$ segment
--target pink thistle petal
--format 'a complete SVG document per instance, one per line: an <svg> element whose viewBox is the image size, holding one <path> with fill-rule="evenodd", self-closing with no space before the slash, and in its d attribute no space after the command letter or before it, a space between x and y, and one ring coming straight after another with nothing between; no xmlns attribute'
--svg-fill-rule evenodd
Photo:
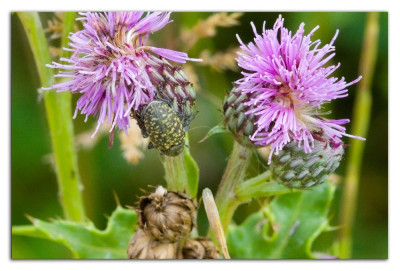
<svg viewBox="0 0 400 271"><path fill-rule="evenodd" d="M203 59L199 59L189 58L187 54L182 52L172 50L168 49L153 47L149 46L148 48L153 52L165 58L178 63L186 63L186 61L194 61L201 62L202 60Z"/></svg>

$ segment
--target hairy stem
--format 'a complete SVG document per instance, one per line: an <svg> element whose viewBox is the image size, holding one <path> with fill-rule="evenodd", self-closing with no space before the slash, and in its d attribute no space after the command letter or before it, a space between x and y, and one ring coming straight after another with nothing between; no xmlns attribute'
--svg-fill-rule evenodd
<svg viewBox="0 0 400 271"><path fill-rule="evenodd" d="M232 219L234 213L236 209L241 203L237 198L235 191L236 187L241 184L244 180L246 173L250 161L252 150L244 147L235 141L232 152L223 176L216 195L216 203L218 207L222 225L224 232L226 232L228 226Z"/></svg>
<svg viewBox="0 0 400 271"><path fill-rule="evenodd" d="M82 186L80 180L77 163L77 156L75 150L74 136L72 120L71 101L71 94L67 92L59 93L55 93L55 91L43 91L43 95L51 138L52 147L55 158L55 164L58 183L60 200L64 213L66 219L74 221L83 221L85 218L82 195L81 194ZM21 20L29 41L39 75L41 86L48 87L53 85L53 71L44 65L51 63L51 58L49 52L47 43L40 19L37 12L19 12L18 15ZM69 12L64 15L63 46L66 46L67 36L72 30L75 13Z"/></svg>
<svg viewBox="0 0 400 271"><path fill-rule="evenodd" d="M353 125L351 133L362 137L366 137L368 131L370 118L372 100L371 93L371 84L374 73L377 53L378 34L379 30L378 13L368 13L362 52L359 69L363 78L358 85L353 112ZM359 183L365 142L351 138L350 144L349 155L347 161L347 169L344 180L344 192L341 204L341 213L340 220L341 228L339 236L339 258L350 258L352 249L352 234L355 217Z"/></svg>
<svg viewBox="0 0 400 271"><path fill-rule="evenodd" d="M171 157L165 156L163 163L165 171L165 177L167 184L168 190L176 190L184 192L194 199L192 200L196 201L199 178L199 170L197 164L193 158L190 153L189 146L189 137L186 133L185 140L185 144L186 146L181 154L175 157Z"/></svg>
<svg viewBox="0 0 400 271"><path fill-rule="evenodd" d="M185 168L184 163L184 156L183 152L177 156L173 157L165 156L165 158L163 163L165 170L165 177L167 184L168 191L169 190L187 191L188 188L186 184L187 184L187 177Z"/></svg>

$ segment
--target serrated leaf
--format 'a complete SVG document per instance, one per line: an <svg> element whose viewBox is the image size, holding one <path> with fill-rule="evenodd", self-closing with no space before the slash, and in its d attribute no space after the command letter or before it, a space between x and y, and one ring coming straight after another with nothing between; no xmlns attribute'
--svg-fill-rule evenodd
<svg viewBox="0 0 400 271"><path fill-rule="evenodd" d="M328 225L328 220L327 216L334 192L335 188L330 182L326 182L310 190L281 195L273 199L269 206L250 216L239 226L230 225L227 235L228 248L232 258L275 259L308 259L315 258L311 251L312 243L316 238Z"/></svg>
<svg viewBox="0 0 400 271"><path fill-rule="evenodd" d="M189 195L193 198L196 198L197 194L199 178L199 170L198 166L196 162L193 158L190 153L189 148L185 148L184 151L184 163L187 179L188 191ZM186 135L186 144L189 145L188 135L187 137Z"/></svg>
<svg viewBox="0 0 400 271"><path fill-rule="evenodd" d="M224 125L223 124L219 124L210 129L204 138L199 141L201 143L203 142L210 137L216 134L223 133L227 132Z"/></svg>
<svg viewBox="0 0 400 271"><path fill-rule="evenodd" d="M40 229L33 225L23 225L19 226L13 226L12 229L12 235L16 235L29 237L40 238L47 238L47 235L40 230Z"/></svg>
<svg viewBox="0 0 400 271"><path fill-rule="evenodd" d="M49 222L37 219L32 219L33 226L27 228L27 237L30 233L38 230L44 234L41 237L63 244L70 249L76 258L93 259L127 259L127 250L130 239L134 233L137 222L137 217L135 211L118 206L109 219L105 230L98 230L91 222L87 223L81 223L62 220L56 220ZM13 230L13 234L24 235L23 227L18 229ZM35 231L31 227L36 227Z"/></svg>

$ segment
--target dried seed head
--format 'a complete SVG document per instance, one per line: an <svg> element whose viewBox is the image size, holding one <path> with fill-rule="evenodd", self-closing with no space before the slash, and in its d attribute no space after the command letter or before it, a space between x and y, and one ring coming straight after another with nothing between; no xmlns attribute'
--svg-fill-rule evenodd
<svg viewBox="0 0 400 271"><path fill-rule="evenodd" d="M205 249L201 244L201 243L195 240L189 239L185 242L185 243L182 249L182 255L183 259L204 259L205 255L206 254Z"/></svg>
<svg viewBox="0 0 400 271"><path fill-rule="evenodd" d="M184 245L182 249L182 255L184 259L219 259L220 257L219 251L218 249L213 243L210 238L203 237L199 237L195 239L194 240L190 239L187 240Z"/></svg>
<svg viewBox="0 0 400 271"><path fill-rule="evenodd" d="M293 188L307 188L312 187L325 181L329 175L333 173L339 165L343 154L344 153L343 144L340 140L335 142L331 139L320 137L314 141L314 147L310 153L305 153L302 146L298 147L298 142L291 142L286 145L278 155L272 157L271 170L273 178L287 186Z"/></svg>
<svg viewBox="0 0 400 271"><path fill-rule="evenodd" d="M183 238L187 237L195 225L197 216L197 210L192 200L183 193L175 191L168 191L160 185L154 193L140 199L138 212L139 218L139 224L143 229L147 229L152 235L154 239L160 242L165 243L175 242Z"/></svg>
<svg viewBox="0 0 400 271"><path fill-rule="evenodd" d="M220 255L218 248L214 244L210 238L203 237L199 237L195 239L197 241L204 247L205 251L205 255L204 259L217 259L221 258Z"/></svg>
<svg viewBox="0 0 400 271"><path fill-rule="evenodd" d="M247 111L253 109L254 105L244 105L252 98L253 94L249 93L245 94L233 88L230 93L226 95L223 107L224 114L223 119L224 124L230 131L233 135L236 141L242 145L246 147L262 147L253 144L249 137L251 135L256 131L256 118L258 117L253 114L246 114Z"/></svg>
<svg viewBox="0 0 400 271"><path fill-rule="evenodd" d="M161 243L153 239L151 234L145 230L138 228L136 232L129 243L129 247L127 253L129 259L176 259L177 251L178 247L178 243Z"/></svg>

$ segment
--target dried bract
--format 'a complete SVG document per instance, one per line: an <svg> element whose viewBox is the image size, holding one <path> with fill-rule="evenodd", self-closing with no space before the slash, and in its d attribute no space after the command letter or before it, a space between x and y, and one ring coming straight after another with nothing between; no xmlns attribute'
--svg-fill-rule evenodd
<svg viewBox="0 0 400 271"><path fill-rule="evenodd" d="M186 241L182 249L182 255L184 259L219 259L220 257L219 251L218 249L213 243L210 238L203 237L199 237L195 239L190 239Z"/></svg>
<svg viewBox="0 0 400 271"><path fill-rule="evenodd" d="M178 244L176 243L161 243L153 239L151 234L145 230L139 228L134 235L131 240L129 244L128 252L128 258L131 259L176 259Z"/></svg>

